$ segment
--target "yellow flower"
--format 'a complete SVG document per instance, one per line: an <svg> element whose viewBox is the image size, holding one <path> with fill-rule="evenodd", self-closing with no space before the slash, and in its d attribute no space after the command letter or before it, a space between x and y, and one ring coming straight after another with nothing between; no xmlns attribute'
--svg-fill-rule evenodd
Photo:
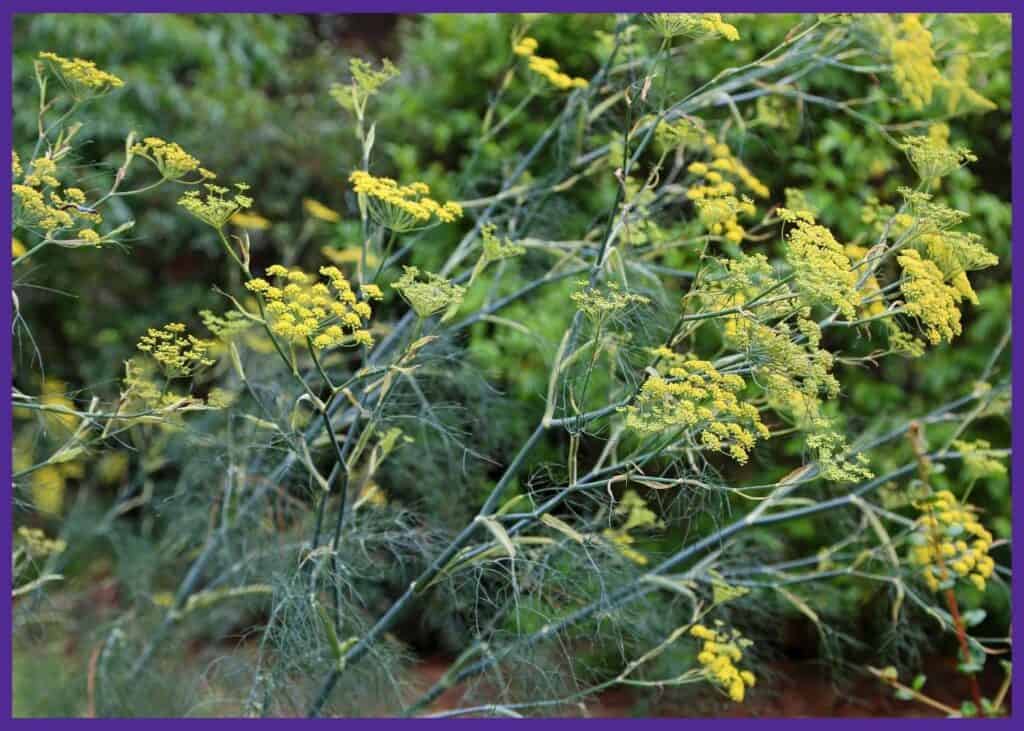
<svg viewBox="0 0 1024 731"><path fill-rule="evenodd" d="M421 271L416 267L405 266L403 276L391 284L410 305L420 318L425 318L444 310L457 307L462 301L466 289L436 274Z"/></svg>
<svg viewBox="0 0 1024 731"><path fill-rule="evenodd" d="M743 702L747 688L755 687L756 676L750 670L742 670L736 665L743 659L743 650L753 644L735 629L726 630L720 621L716 621L716 626L714 630L699 624L690 628L690 634L696 638L703 641L702 650L697 657L698 662L704 667L704 674L710 681L724 690L735 703Z"/></svg>
<svg viewBox="0 0 1024 731"><path fill-rule="evenodd" d="M179 180L191 172L198 171L201 179L205 179L214 177L212 173L200 167L200 161L188 153L176 143L168 142L156 137L147 137L140 143L135 144L132 148L132 152L152 162L164 178L168 180Z"/></svg>
<svg viewBox="0 0 1024 731"><path fill-rule="evenodd" d="M188 191L178 200L178 204L182 206L187 212L216 229L220 230L239 211L250 208L253 202L252 198L242 193L248 189L248 185L243 183L236 183L235 187L239 191L229 198L229 188L207 183L202 186L207 190L205 196L198 191Z"/></svg>
<svg viewBox="0 0 1024 731"><path fill-rule="evenodd" d="M168 378L187 377L202 369L213 365L215 361L208 355L214 343L208 340L203 340L187 333L185 325L181 323L170 323L161 328L150 328L145 335L140 338L137 348L151 357Z"/></svg>
<svg viewBox="0 0 1024 731"><path fill-rule="evenodd" d="M24 255L27 251L27 250L23 243L18 239L12 237L12 258L17 258Z"/></svg>
<svg viewBox="0 0 1024 731"><path fill-rule="evenodd" d="M303 201L303 206L306 212L314 218L330 223L338 223L341 219L340 214L317 201L306 197Z"/></svg>
<svg viewBox="0 0 1024 731"><path fill-rule="evenodd" d="M350 283L336 266L321 266L319 273L323 279L298 269L290 269L276 263L267 268L266 276L277 279L284 287L272 286L266 279L253 278L244 285L251 291L264 298L268 326L273 334L290 342L312 345L313 350L356 344L372 344L372 338L364 327L372 315L372 309L366 300L370 297L364 287L364 301L357 300Z"/></svg>
<svg viewBox="0 0 1024 731"><path fill-rule="evenodd" d="M38 58L50 66L53 72L65 82L73 97L80 99L90 96L96 96L101 95L112 89L123 86L123 81L116 76L98 68L94 62L77 58L73 59L68 59L51 52L40 52Z"/></svg>
<svg viewBox="0 0 1024 731"><path fill-rule="evenodd" d="M253 212L237 212L228 220L234 225L244 229L255 230L265 230L269 228L271 224L269 220L258 214Z"/></svg>
<svg viewBox="0 0 1024 731"><path fill-rule="evenodd" d="M406 232L437 223L450 223L461 217L463 212L461 206L454 202L439 203L428 196L430 189L425 183L417 182L403 187L391 178L375 177L364 171L358 170L352 173L349 178L355 192L366 202L371 217L380 225L397 232Z"/></svg>
<svg viewBox="0 0 1024 731"><path fill-rule="evenodd" d="M740 36L735 26L725 22L719 13L652 13L647 15L648 20L658 32L667 38L683 35L694 38L705 38L720 37L731 42L738 40Z"/></svg>
<svg viewBox="0 0 1024 731"><path fill-rule="evenodd" d="M761 421L758 408L738 397L745 387L743 377L734 374L723 375L708 361L688 359L664 347L652 351L660 357L659 372L645 381L634 403L625 408L626 426L646 435L680 429L688 431L709 449L730 454L737 462L746 463L749 452L759 439L767 439L770 433Z"/></svg>
<svg viewBox="0 0 1024 731"><path fill-rule="evenodd" d="M985 590L986 580L994 574L995 562L988 554L994 536L977 520L976 510L972 505L959 501L950 491L944 490L917 504L920 514L910 538L909 562L920 569L926 584L934 592L964 577L980 590ZM963 536L974 537L970 543Z"/></svg>

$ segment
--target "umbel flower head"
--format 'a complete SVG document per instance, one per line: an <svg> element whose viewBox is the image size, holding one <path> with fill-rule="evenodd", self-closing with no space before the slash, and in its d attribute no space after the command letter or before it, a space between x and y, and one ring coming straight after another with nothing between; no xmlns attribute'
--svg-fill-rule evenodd
<svg viewBox="0 0 1024 731"><path fill-rule="evenodd" d="M921 23L919 14L903 14L898 22L889 15L876 15L868 16L874 31L878 34L881 49L889 54L893 65L892 74L904 97L916 111L931 103L934 89L941 81L941 75L935 64L935 51L932 45L932 35Z"/></svg>
<svg viewBox="0 0 1024 731"><path fill-rule="evenodd" d="M968 579L978 590L984 590L987 580L994 573L995 562L988 554L993 538L990 532L977 520L975 507L958 500L949 490L943 490L924 501L915 504L921 512L910 538L911 545L909 559L912 564L920 569L925 582L933 592L953 585L958 579Z"/></svg>
<svg viewBox="0 0 1024 731"><path fill-rule="evenodd" d="M922 258L917 250L908 249L896 258L903 269L901 291L906 301L904 311L917 319L923 328L926 336L934 346L945 340L949 342L962 333L960 303L965 297L963 292L946 283L943 273L934 262Z"/></svg>
<svg viewBox="0 0 1024 731"><path fill-rule="evenodd" d="M586 88L590 85L587 80L580 77L571 77L560 70L559 64L555 59L536 55L535 52L538 46L536 39L529 37L525 37L513 44L513 50L515 54L527 59L528 67L531 72L543 78L551 85L560 90L570 90L576 88Z"/></svg>
<svg viewBox="0 0 1024 731"><path fill-rule="evenodd" d="M737 666L743 657L743 651L754 643L744 637L735 629L727 630L721 621L716 620L714 629L699 624L692 627L689 634L702 641L702 649L697 658L709 680L725 690L734 702L743 702L747 688L755 687L756 679L753 673Z"/></svg>
<svg viewBox="0 0 1024 731"><path fill-rule="evenodd" d="M441 203L429 197L430 187L419 181L403 187L391 178L376 177L364 171L358 170L352 173L349 179L360 198L361 206L365 200L369 214L379 225L399 233L423 228L433 224L453 222L462 216L463 211L460 205L454 202Z"/></svg>
<svg viewBox="0 0 1024 731"><path fill-rule="evenodd" d="M580 288L570 296L572 300L580 310L591 320L600 321L606 318L626 311L631 308L650 303L647 297L633 293L622 291L617 283L613 281L608 282L602 286L590 286L588 280L581 280L577 283Z"/></svg>
<svg viewBox="0 0 1024 731"><path fill-rule="evenodd" d="M417 267L405 266L403 275L391 285L413 309L419 317L425 318L444 310L452 312L461 304L466 290L437 274L429 272L421 272Z"/></svg>
<svg viewBox="0 0 1024 731"><path fill-rule="evenodd" d="M795 217L794 225L788 232L786 247L786 257L793 270L796 289L808 305L823 304L836 308L847 318L854 319L861 298L856 289L858 275L853 268L844 246L837 242L829 230L808 220L809 214ZM791 213L782 209L782 216Z"/></svg>
<svg viewBox="0 0 1024 731"><path fill-rule="evenodd" d="M40 52L38 58L62 83L74 99L79 100L103 95L113 89L122 87L124 82L118 77L97 67L94 62L78 58L68 59L51 52Z"/></svg>
<svg viewBox="0 0 1024 731"><path fill-rule="evenodd" d="M719 13L652 13L647 15L648 20L657 32L666 38L672 38L678 36L685 36L693 38L707 38L720 37L731 42L739 39L738 30L732 25L724 21Z"/></svg>
<svg viewBox="0 0 1024 731"><path fill-rule="evenodd" d="M399 71L390 60L384 58L379 69L375 69L369 62L358 58L351 58L349 64L352 81L348 84L333 84L329 92L336 102L344 108L353 112L361 118L365 107L366 101L380 90L386 83L399 75Z"/></svg>
<svg viewBox="0 0 1024 731"><path fill-rule="evenodd" d="M170 323L161 328L151 328L140 339L136 348L152 357L166 377L171 378L187 377L202 369L213 365L215 361L210 357L209 352L215 343L211 341L200 339L186 332L186 326L181 323Z"/></svg>
<svg viewBox="0 0 1024 731"><path fill-rule="evenodd" d="M197 182L204 179L212 179L216 177L212 172L200 167L200 161L188 153L176 143L166 141L156 137L147 137L143 141L132 146L131 152L148 160L155 166L165 180L180 180L190 173L197 171L200 178L189 182Z"/></svg>
<svg viewBox="0 0 1024 731"><path fill-rule="evenodd" d="M370 300L381 299L383 293L374 285L365 285L362 289L362 300L355 294L350 283L339 269L333 266L321 267L319 271L323 279L298 269L289 269L281 265L273 265L266 270L266 275L273 280L273 284L262 277L248 280L245 286L264 300L268 326L274 335L291 343L308 344L315 350L348 345L372 345L373 340L367 326L372 314Z"/></svg>
<svg viewBox="0 0 1024 731"><path fill-rule="evenodd" d="M761 421L757 407L738 398L746 384L740 375L720 373L709 361L686 358L662 346L652 352L661 358L657 375L651 375L644 383L634 403L625 408L627 426L644 435L674 430L684 430L692 434L707 449L728 454L738 462L745 463L757 440L769 438L770 432Z"/></svg>
<svg viewBox="0 0 1024 731"><path fill-rule="evenodd" d="M939 136L927 135L929 136L909 136L903 138L901 146L910 161L912 166L922 180L929 182L934 181L949 174L967 164L976 161L977 157L966 147L951 147L946 140Z"/></svg>
<svg viewBox="0 0 1024 731"><path fill-rule="evenodd" d="M250 187L244 183L236 183L235 187L238 192L231 196L229 188L209 183L202 185L207 190L205 195L198 191L192 190L185 192L178 202L187 212L216 229L220 231L237 212L252 207L253 199L243 193Z"/></svg>

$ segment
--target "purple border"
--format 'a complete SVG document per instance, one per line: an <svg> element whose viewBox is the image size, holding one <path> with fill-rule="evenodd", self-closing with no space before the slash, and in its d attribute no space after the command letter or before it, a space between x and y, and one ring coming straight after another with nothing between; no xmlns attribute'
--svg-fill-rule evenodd
<svg viewBox="0 0 1024 731"><path fill-rule="evenodd" d="M765 3L754 0L720 0L713 2L681 2L677 0L395 0L379 0L370 7L358 2L312 0L205 0L198 2L165 0L9 0L0 10L3 21L0 50L5 72L1 79L4 108L0 142L5 149L11 148L12 88L12 27L14 13L100 12L181 12L322 13L357 12L388 13L445 12L625 12L702 9L724 12L765 12ZM775 0L770 12L890 12L899 11L944 12L1012 12L1018 4L1007 0L964 1L960 0L906 0L883 2L876 0ZM729 728L751 725L781 729L793 723L795 719L556 719L528 721L554 728L556 724L584 725L635 724L650 728L678 723ZM1011 144L1012 206L1014 221L1022 214L1021 146L1015 142L1021 128L1021 115L1011 106L1013 137ZM1024 475L1024 430L1024 410L1017 407L1023 392L1014 378L1012 426L1013 474ZM806 723L826 724L836 728L934 724L944 722L936 719L865 719L800 719ZM4 690L0 690L0 718L11 719L13 697L11 644L6 633L2 642ZM9 329L0 352L0 380L10 384L12 344ZM78 719L13 719L20 727L59 728L75 723ZM402 723L445 723L439 720L345 719L349 723L387 728ZM1024 625L1021 580L1012 580L1013 626ZM0 417L0 441L11 442L12 418L10 399L4 397ZM1013 375L1024 366L1024 338L1012 339ZM1012 35L1014 68L1019 57L1023 32L1020 18L1015 18ZM460 727L517 723L510 719L460 719ZM3 479L11 485L11 450L5 447L0 453ZM238 724L242 719L194 719L188 725L214 728L214 724ZM984 724L988 727L1010 728L1011 719L986 720L960 720L958 724ZM11 285L10 259L5 258L0 271L0 289L6 291ZM1024 568L1024 545L1014 540L1012 548L1013 565ZM12 302L3 295L0 299L0 321L10 322ZM1012 494L1013 518L1024 514L1024 493ZM1012 267L1013 291L1024 289L1024 271ZM1024 684L1017 682L1012 689L1013 706L1019 707L1024 698ZM10 224L11 199L4 195L0 210L4 225ZM1013 73L1012 94L1021 99L1024 74ZM11 628L11 604L3 602L0 625ZM11 551L12 532L5 528L0 534L4 555ZM0 501L6 525L12 525L12 505L8 499ZM1024 318L1024 301L1014 296L1011 316ZM154 719L145 722L168 729L179 721L170 719ZM91 721L125 727L138 721L129 719ZM295 719L265 719L259 724L291 724ZM9 563L0 560L7 586L11 582ZM1021 534L1016 520L1012 521L1014 539ZM1012 241L1016 244L1018 226L1013 225ZM334 719L319 719L308 723L327 723ZM1022 653L1015 651L1012 658L1019 660Z"/></svg>

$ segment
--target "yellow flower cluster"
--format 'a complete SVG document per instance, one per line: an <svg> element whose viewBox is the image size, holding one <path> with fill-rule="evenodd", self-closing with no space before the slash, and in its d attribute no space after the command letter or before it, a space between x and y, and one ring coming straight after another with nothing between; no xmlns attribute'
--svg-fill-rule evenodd
<svg viewBox="0 0 1024 731"><path fill-rule="evenodd" d="M208 354L213 345L211 341L198 338L186 332L186 326L181 323L170 323L161 328L150 328L145 335L140 338L137 347L140 351L147 353L158 365L165 375L169 378L187 377L202 369L213 365L215 361Z"/></svg>
<svg viewBox="0 0 1024 731"><path fill-rule="evenodd" d="M15 211L15 221L26 226L37 226L48 234L58 230L73 227L77 221L85 221L91 224L100 222L102 218L100 214L84 206L85 198L84 192L77 188L67 188L61 193L55 190L50 191L48 198L39 190L29 185L15 184L11 188L18 207ZM83 230L78 239L86 243L99 243L100 237L91 230Z"/></svg>
<svg viewBox="0 0 1024 731"><path fill-rule="evenodd" d="M60 184L57 175L57 164L52 158L44 156L33 160L30 164L31 166L31 172L25 175L23 182L28 186L37 188L48 187L57 188Z"/></svg>
<svg viewBox="0 0 1024 731"><path fill-rule="evenodd" d="M114 88L123 86L123 81L116 76L98 68L94 62L78 58L68 59L51 52L40 52L39 59L48 63L53 70L63 81L76 99L81 99L88 95L100 95Z"/></svg>
<svg viewBox="0 0 1024 731"><path fill-rule="evenodd" d="M187 212L216 229L221 230L232 217L240 211L252 207L253 199L243 193L250 187L244 183L235 183L237 193L229 197L229 189L222 186L207 183L202 186L207 190L205 196L198 191L193 190L185 192L178 202Z"/></svg>
<svg viewBox="0 0 1024 731"><path fill-rule="evenodd" d="M979 439L975 441L954 440L951 445L962 454L965 476L971 480L994 476L1001 476L1007 474L1007 469L1000 457L994 455L991 449L991 443L983 439Z"/></svg>
<svg viewBox="0 0 1024 731"><path fill-rule="evenodd" d="M525 37L513 45L514 54L528 58L528 66L529 70L544 78L553 86L561 90L569 90L575 88L586 88L590 85L587 80L579 77L572 77L560 71L556 59L534 55L538 45L536 39L529 37Z"/></svg>
<svg viewBox="0 0 1024 731"><path fill-rule="evenodd" d="M859 318L869 318L884 314L886 310L885 298L880 295L881 288L876 275L870 274L860 288L860 296L857 313ZM867 257L869 250L865 247L853 244L847 244L844 250L859 280L868 264L857 265Z"/></svg>
<svg viewBox="0 0 1024 731"><path fill-rule="evenodd" d="M806 217L796 218L793 227L789 230L786 243L786 258L793 270L795 286L802 299L809 305L822 303L838 309L847 318L854 319L861 296L856 289L858 277L843 246L836 241L832 233L826 227L809 222Z"/></svg>
<svg viewBox="0 0 1024 731"><path fill-rule="evenodd" d="M645 565L649 562L647 557L632 547L636 540L631 531L640 528L663 527L663 522L658 520L656 515L647 505L643 498L638 495L634 490L630 489L625 492L614 511L615 516L625 516L625 521L617 528L606 528L601 535L607 540L625 557L638 565Z"/></svg>
<svg viewBox="0 0 1024 731"><path fill-rule="evenodd" d="M774 268L763 254L755 254L722 260L723 269L718 276L710 276L701 293L702 302L709 310L729 310L741 307L771 288L778 296L788 292L787 286L781 285ZM717 319L723 323L723 333L727 341L736 342L741 330L747 328L751 322L748 316L741 314L729 314ZM757 314L763 318L784 317L791 309L791 302L781 300L776 302L761 302L757 304Z"/></svg>
<svg viewBox="0 0 1024 731"><path fill-rule="evenodd" d="M691 635L702 641L702 648L697 657L707 676L711 681L725 690L733 701L738 703L743 702L747 689L755 686L756 678L751 671L739 668L737 664L743 659L743 651L753 643L734 629L727 631L721 621L716 621L716 628L712 629L700 624L693 626L690 631Z"/></svg>
<svg viewBox="0 0 1024 731"><path fill-rule="evenodd" d="M944 70L943 86L946 92L946 110L948 115L953 115L959 111L962 103L967 107L984 111L996 109L997 105L977 91L969 78L971 53L963 45L959 45L953 52Z"/></svg>
<svg viewBox="0 0 1024 731"><path fill-rule="evenodd" d="M754 363L754 379L763 388L769 404L777 411L788 414L804 429L820 421L821 397L832 399L839 395L839 382L830 372L835 360L829 351L820 348L820 329L814 321L798 316L795 329L789 323L780 322L770 325L747 318L737 330L730 343ZM803 336L805 343L797 342L797 336Z"/></svg>
<svg viewBox="0 0 1024 731"><path fill-rule="evenodd" d="M463 215L462 207L454 202L440 203L429 197L430 187L419 181L403 187L391 178L376 177L364 171L358 170L352 173L349 178L355 192L368 203L369 213L378 224L396 232L406 232L434 223L452 223Z"/></svg>
<svg viewBox="0 0 1024 731"><path fill-rule="evenodd" d="M93 225L102 221L102 216L96 211L86 206L86 194L79 188L71 187L60 190L57 161L47 156L40 157L31 161L27 172L23 170L19 157L15 153L12 157L12 177L16 179L23 175L21 183L12 184L12 192L15 203L14 219L16 225L41 228L48 235L57 230L70 228L83 222ZM67 245L100 243L101 237L90 229L83 229L77 238L61 241Z"/></svg>
<svg viewBox="0 0 1024 731"><path fill-rule="evenodd" d="M280 265L273 265L266 270L266 275L274 280L274 285L261 277L248 280L246 287L266 301L265 310L268 317L268 326L273 334L294 343L309 343L316 350L353 344L372 345L373 339L366 326L373 313L368 300L380 299L383 295L375 285L365 285L362 290L362 301L357 297L349 282L338 268L333 266L321 267L319 271L324 280L298 269L290 270Z"/></svg>
<svg viewBox="0 0 1024 731"><path fill-rule="evenodd" d="M966 147L952 147L942 135L931 134L927 136L909 136L903 138L901 146L915 170L923 181L932 182L951 173L966 164L977 160L976 156ZM948 126L945 131L948 135Z"/></svg>
<svg viewBox="0 0 1024 731"><path fill-rule="evenodd" d="M710 187L692 188L687 193L695 198L695 202L700 220L711 234L724 236L726 240L737 244L742 242L745 235L745 229L739 224L739 215L752 216L756 214L756 208L751 200L745 196L740 200L731 195L726 195L714 197L706 197L710 191ZM700 196L696 197L699 191Z"/></svg>
<svg viewBox="0 0 1024 731"><path fill-rule="evenodd" d="M226 312L222 317L209 310L201 310L199 314L205 327L216 337L223 342L229 342L252 326L253 322L240 312L233 310Z"/></svg>
<svg viewBox="0 0 1024 731"><path fill-rule="evenodd" d="M903 95L915 110L920 110L931 102L934 88L941 80L941 75L935 64L935 53L930 32L922 25L919 14L909 13L903 15L898 24L890 16L880 15L874 17L875 26L880 35L881 47L890 55L893 65L893 76Z"/></svg>
<svg viewBox="0 0 1024 731"><path fill-rule="evenodd" d="M253 211L245 212L240 211L232 215L229 221L233 226L252 231L266 230L271 227L271 222L261 215Z"/></svg>
<svg viewBox="0 0 1024 731"><path fill-rule="evenodd" d="M165 180L179 180L189 173L197 171L201 179L212 179L216 177L214 173L201 167L198 159L188 153L176 143L168 142L156 137L147 137L143 141L132 146L131 152L151 161Z"/></svg>
<svg viewBox="0 0 1024 731"><path fill-rule="evenodd" d="M602 287L591 287L585 279L578 282L579 289L571 295L571 299L582 312L593 320L602 320L607 317L624 311L632 307L649 303L649 299L641 295L621 291L618 283L612 281L608 282Z"/></svg>
<svg viewBox="0 0 1024 731"><path fill-rule="evenodd" d="M349 63L352 79L349 84L333 84L328 92L336 102L344 108L356 112L357 116L361 118L368 98L377 93L382 86L399 75L399 71L389 59L384 59L380 69L376 69L368 62L358 58L352 58Z"/></svg>
<svg viewBox="0 0 1024 731"><path fill-rule="evenodd" d="M405 266L403 275L391 285L413 309L419 317L425 318L444 310L453 310L461 304L466 290L439 275L429 272L421 272L417 267Z"/></svg>
<svg viewBox="0 0 1024 731"><path fill-rule="evenodd" d="M65 540L48 538L41 529L30 528L22 525L18 530L18 538L21 545L30 558L44 558L51 555L62 553L66 548Z"/></svg>
<svg viewBox="0 0 1024 731"><path fill-rule="evenodd" d="M685 358L663 346L652 353L661 358L658 374L650 376L644 383L634 403L625 408L626 426L644 434L680 429L692 432L705 448L728 454L739 463L745 463L758 438L767 439L771 433L761 421L757 407L738 398L746 384L740 375L721 373L708 361Z"/></svg>
<svg viewBox="0 0 1024 731"><path fill-rule="evenodd" d="M907 314L917 318L923 327L926 337L934 346L945 340L949 343L962 332L959 303L966 297L961 291L946 283L943 273L934 262L922 258L919 252L909 248L896 258L903 269L901 290L906 302L904 309Z"/></svg>
<svg viewBox="0 0 1024 731"><path fill-rule="evenodd" d="M730 147L725 143L717 142L713 135L707 134L701 142L711 155L711 161L692 163L688 168L689 172L704 177L706 181L717 188L712 188L711 193L725 194L734 194L735 188L722 187L729 177L757 197L766 198L770 195L770 191L732 152ZM702 196L689 196L693 198Z"/></svg>
<svg viewBox="0 0 1024 731"><path fill-rule="evenodd" d="M304 210L311 216L316 219L330 223L338 223L341 219L339 214L316 200L306 197L303 201Z"/></svg>
<svg viewBox="0 0 1024 731"><path fill-rule="evenodd" d="M751 199L745 196L737 197L738 185L759 197L767 197L770 193L767 187L734 155L727 144L717 142L713 135L705 134L698 145L707 150L712 158L708 161L695 161L688 166L688 172L701 178L700 182L695 183L686 190L686 197L695 202L700 219L712 234L721 235L733 243L740 243L746 233L738 221L740 215L751 216L756 215L756 209Z"/></svg>
<svg viewBox="0 0 1024 731"><path fill-rule="evenodd" d="M736 27L724 21L719 13L652 13L647 15L648 20L660 34L667 38L675 37L680 35L695 38L705 38L720 37L731 42L738 40L740 36Z"/></svg>
<svg viewBox="0 0 1024 731"><path fill-rule="evenodd" d="M988 554L993 538L977 519L975 507L959 501L949 490L942 490L928 500L916 505L923 514L918 519L911 537L910 562L921 569L925 582L932 591L950 586L959 578L966 578L978 589L983 591L995 568L995 562Z"/></svg>

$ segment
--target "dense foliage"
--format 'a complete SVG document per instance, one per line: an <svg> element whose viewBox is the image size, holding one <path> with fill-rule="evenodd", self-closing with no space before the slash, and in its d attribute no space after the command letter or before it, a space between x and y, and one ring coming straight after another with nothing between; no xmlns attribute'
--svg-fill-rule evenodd
<svg viewBox="0 0 1024 731"><path fill-rule="evenodd" d="M15 20L13 222L15 712L22 715L574 715L604 689L629 685L637 713L654 714L670 702L744 703L764 692L779 657L819 661L838 685L871 675L923 710L954 715L1001 714L1009 685L1009 651L1010 25L1004 16L662 14L386 17L22 15ZM963 684L934 690L925 658L951 657ZM431 687L417 681L416 663L439 654L452 664ZM454 709L433 705L451 687L460 693Z"/></svg>

